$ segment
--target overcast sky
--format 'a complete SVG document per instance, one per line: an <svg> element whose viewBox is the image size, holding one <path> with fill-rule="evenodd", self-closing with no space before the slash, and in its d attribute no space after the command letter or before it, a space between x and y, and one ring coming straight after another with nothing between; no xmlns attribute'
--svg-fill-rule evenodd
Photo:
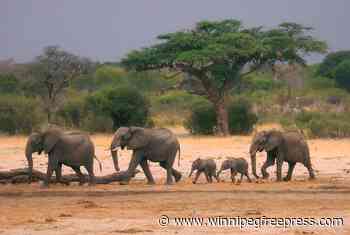
<svg viewBox="0 0 350 235"><path fill-rule="evenodd" d="M0 0L0 59L14 58L17 62L25 62L30 60L41 53L43 47L50 45L58 45L67 50L77 54L101 61L115 61L121 58L130 50L150 45L158 34L191 27L199 20L214 20L230 18L242 20L247 26L275 26L284 21L291 21L304 24L315 28L315 36L328 42L331 50L350 49L350 0L199 0L105 0L101 1L89 0Z"/></svg>

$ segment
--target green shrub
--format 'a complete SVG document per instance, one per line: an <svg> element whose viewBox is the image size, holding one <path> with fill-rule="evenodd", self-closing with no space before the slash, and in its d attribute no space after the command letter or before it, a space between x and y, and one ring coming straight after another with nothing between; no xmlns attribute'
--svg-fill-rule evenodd
<svg viewBox="0 0 350 235"><path fill-rule="evenodd" d="M338 65L335 69L334 73L335 79L339 87L342 88L347 89L345 90L350 91L350 59L345 61L344 61Z"/></svg>
<svg viewBox="0 0 350 235"><path fill-rule="evenodd" d="M113 126L113 122L111 118L107 116L96 114L91 112L87 112L85 117L81 120L81 129L91 132L110 133L112 133L114 131Z"/></svg>
<svg viewBox="0 0 350 235"><path fill-rule="evenodd" d="M191 109L194 103L202 101L206 99L202 97L197 95L193 95L185 91L179 91L175 90L177 91L170 91L162 95L152 97L152 110L159 111L169 110L174 111L174 110L178 111L189 110Z"/></svg>
<svg viewBox="0 0 350 235"><path fill-rule="evenodd" d="M214 134L217 120L215 110L211 103L201 101L194 104L190 117L185 121L184 125L191 133L196 134L203 134L207 135ZM251 110L250 104L247 101L239 100L229 104L228 109L229 129L231 134L247 134L251 132L254 126L257 122L257 117Z"/></svg>
<svg viewBox="0 0 350 235"><path fill-rule="evenodd" d="M86 111L85 108L85 97L81 96L78 96L74 97L69 97L63 105L58 111L56 115L58 117L57 118L61 119L63 123L62 124L66 127L80 128L82 120L85 118Z"/></svg>
<svg viewBox="0 0 350 235"><path fill-rule="evenodd" d="M215 110L212 104L208 102L199 102L201 103L194 104L192 110L192 112L190 116L184 123L185 128L189 130L192 134L202 134L207 135L214 134L215 130L216 122L216 117Z"/></svg>
<svg viewBox="0 0 350 235"><path fill-rule="evenodd" d="M350 115L349 113L332 113L310 112L302 112L297 114L295 118L295 122L298 128L305 130L309 137L319 137L323 138L324 137L328 138L345 137L350 137L350 125L349 121Z"/></svg>
<svg viewBox="0 0 350 235"><path fill-rule="evenodd" d="M129 87L119 87L117 88L112 88L104 89L92 95L87 98L87 110L93 113L97 116L101 116L110 117L113 122L113 128L116 129L122 126L146 126L149 121L149 102L137 89Z"/></svg>
<svg viewBox="0 0 350 235"><path fill-rule="evenodd" d="M159 91L164 91L173 86L176 84L176 79L165 79L161 76L159 72L155 71L149 71L145 72L134 72L128 73L127 79L128 85L133 87L137 89L143 93L159 93Z"/></svg>
<svg viewBox="0 0 350 235"><path fill-rule="evenodd" d="M248 102L243 100L240 100L230 104L228 108L229 124L230 133L233 134L249 134L252 130L254 125L257 123L258 119L256 115L252 112L251 111L251 106Z"/></svg>
<svg viewBox="0 0 350 235"><path fill-rule="evenodd" d="M328 54L322 62L319 67L318 73L319 75L331 78L333 78L335 77L335 73L334 73L337 66L343 62L343 61L350 60L350 51L336 51L338 52L330 53Z"/></svg>
<svg viewBox="0 0 350 235"><path fill-rule="evenodd" d="M19 92L20 92L20 83L19 81L14 75L10 74L0 74L0 94L13 94Z"/></svg>
<svg viewBox="0 0 350 235"><path fill-rule="evenodd" d="M43 112L40 108L40 104L37 100L20 96L8 95L6 96L0 96L0 131L5 133L12 134L27 133L31 133L34 129L38 128L44 119Z"/></svg>

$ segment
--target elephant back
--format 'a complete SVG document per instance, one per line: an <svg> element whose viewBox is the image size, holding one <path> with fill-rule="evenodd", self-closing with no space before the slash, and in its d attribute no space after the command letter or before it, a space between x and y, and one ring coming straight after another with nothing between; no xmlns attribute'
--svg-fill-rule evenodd
<svg viewBox="0 0 350 235"><path fill-rule="evenodd" d="M297 132L285 132L284 135L288 153L287 154L287 161L289 156L293 156L293 159L289 159L296 162L300 162L302 163L309 160L309 148L304 136Z"/></svg>
<svg viewBox="0 0 350 235"><path fill-rule="evenodd" d="M80 148L83 148L90 152L93 151L94 151L94 147L93 143L88 135L75 133L76 134L66 134L62 135L61 140L61 144L63 148L70 152L74 151Z"/></svg>
<svg viewBox="0 0 350 235"><path fill-rule="evenodd" d="M173 134L170 130L163 128L159 128L161 129L150 129L148 135L149 133L149 143L147 147L147 150L149 154L153 154L154 156L158 155L167 154L173 154L175 155L180 145L177 138L175 134ZM162 156L158 156L159 158Z"/></svg>

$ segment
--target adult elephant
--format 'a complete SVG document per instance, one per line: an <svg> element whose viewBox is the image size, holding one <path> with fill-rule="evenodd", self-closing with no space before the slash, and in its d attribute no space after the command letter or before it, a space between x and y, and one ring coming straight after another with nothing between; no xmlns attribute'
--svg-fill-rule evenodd
<svg viewBox="0 0 350 235"><path fill-rule="evenodd" d="M284 161L288 163L289 167L287 176L283 178L283 180L287 181L291 180L293 171L295 166L298 162L303 164L307 169L309 173L310 179L316 178L312 166L308 146L303 136L296 132L283 132L275 130L271 130L269 131L263 131L256 134L252 141L250 148L251 162L253 175L258 179L259 177L256 172L256 152L262 152L264 149L267 153L267 158L261 169L262 174L264 179L270 177L266 170L268 167L274 165L277 161L277 182L282 180L282 165Z"/></svg>
<svg viewBox="0 0 350 235"><path fill-rule="evenodd" d="M38 152L40 155L43 150L48 156L47 178L44 182L44 186L48 187L53 171L55 171L57 182L61 182L61 178L62 166L63 164L71 167L77 174L80 178L80 184L83 184L84 180L84 176L80 170L81 165L85 167L89 175L89 184L91 185L95 184L93 168L94 162L94 158L98 160L95 155L95 151L94 146L88 135L79 132L65 133L58 129L54 128L43 131L45 132L34 133L29 136L26 146L25 153L28 162L29 172L29 184L32 180L33 161L31 153ZM102 169L100 161L100 169Z"/></svg>
<svg viewBox="0 0 350 235"><path fill-rule="evenodd" d="M128 169L125 176L125 183L128 183L137 166L140 164L149 184L155 184L155 182L149 168L148 161L149 160L153 162L159 162L161 167L165 169L167 173L167 177L166 184L173 184L173 176L177 183L181 178L181 173L173 168L173 166L178 150L179 152L179 163L180 161L180 145L175 135L169 130L164 128L154 129L150 129L138 127L120 127L115 133L110 147L115 169L119 172L118 157L117 150L120 146L123 150L126 146L128 149L133 150L132 157L130 161Z"/></svg>

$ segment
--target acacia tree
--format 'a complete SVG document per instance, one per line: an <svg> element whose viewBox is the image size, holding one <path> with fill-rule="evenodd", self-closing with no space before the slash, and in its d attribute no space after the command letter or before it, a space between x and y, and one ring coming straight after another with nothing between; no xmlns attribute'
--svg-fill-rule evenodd
<svg viewBox="0 0 350 235"><path fill-rule="evenodd" d="M71 80L80 75L88 73L94 68L95 64L90 61L89 59L80 57L72 54L61 49L57 46L49 46L43 49L43 54L37 57L30 67L30 72L35 84L32 86L38 86L39 94L43 99L47 113L47 117L49 124L51 121L52 117L51 117L58 104L59 97L70 84Z"/></svg>
<svg viewBox="0 0 350 235"><path fill-rule="evenodd" d="M225 135L229 134L227 110L225 104L225 99L228 93L240 80L244 76L256 71L262 66L272 66L277 63L296 63L305 64L304 55L313 52L325 52L327 43L314 39L310 34L310 28L294 23L284 23L273 29L266 30L261 27L249 28L244 28L240 21L230 19L221 21L201 21L192 29L157 36L160 42L152 46L131 52L121 62L126 68L141 71L159 69L164 69L186 73L199 79L205 90L205 95L214 105L216 112L218 134Z"/></svg>

